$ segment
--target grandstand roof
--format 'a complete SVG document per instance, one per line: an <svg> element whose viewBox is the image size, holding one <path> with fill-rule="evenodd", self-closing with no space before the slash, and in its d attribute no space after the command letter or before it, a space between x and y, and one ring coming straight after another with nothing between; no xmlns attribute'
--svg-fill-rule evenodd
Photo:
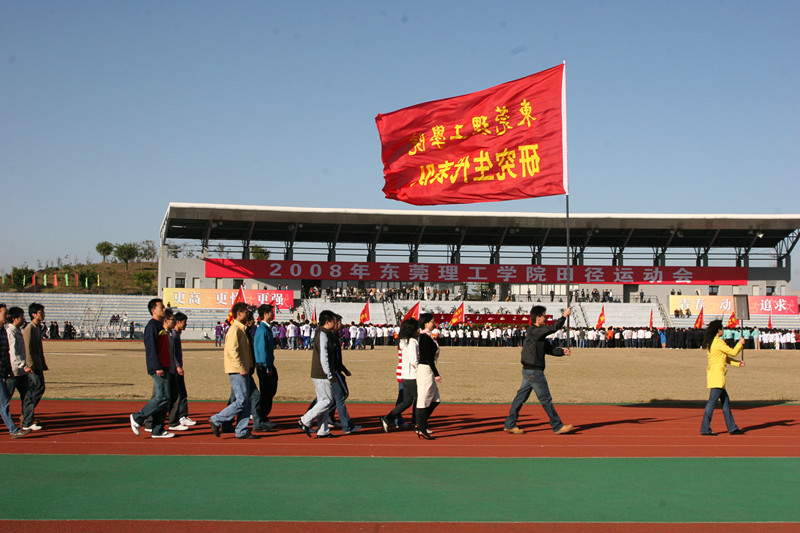
<svg viewBox="0 0 800 533"><path fill-rule="evenodd" d="M507 212L408 210L339 209L184 203L170 203L162 222L161 241L180 239L207 241L236 240L240 241L329 242L396 244L487 246L492 245L566 247L566 214ZM748 249L781 248L781 253L789 253L800 237L800 214L782 215L742 214L622 214L570 213L570 241L572 246L620 248L734 248Z"/></svg>

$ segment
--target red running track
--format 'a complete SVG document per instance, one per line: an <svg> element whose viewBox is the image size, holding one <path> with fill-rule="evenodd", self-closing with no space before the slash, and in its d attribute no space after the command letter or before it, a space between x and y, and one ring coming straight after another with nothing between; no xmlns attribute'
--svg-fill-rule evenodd
<svg viewBox="0 0 800 533"><path fill-rule="evenodd" d="M800 404L734 405L734 416L747 435L732 436L725 433L712 437L699 435L703 405L557 405L562 420L577 426L576 434L554 436L540 406L535 403L524 405L518 425L527 431L522 435L507 435L502 429L508 405L442 404L431 419L430 426L436 437L435 441L418 441L412 430L383 432L377 418L390 410L390 404L349 404L349 410L356 423L365 427L361 432L344 437L337 429L331 439L311 439L297 430L295 423L307 405L298 403L276 403L271 417L278 425L277 431L264 433L260 440L242 441L227 433L216 439L211 433L207 418L225 406L221 402L190 402L191 415L199 424L173 439L153 440L144 431L137 437L131 432L128 415L142 406L144 402L115 401L43 400L37 409L37 419L44 429L21 439L3 438L0 442L0 453L22 454L213 455L407 457L410 449L415 457L796 457L800 454ZM722 413L718 410L711 428L724 432ZM19 414L19 401L13 401L12 413ZM420 443L409 449L409 440Z"/></svg>

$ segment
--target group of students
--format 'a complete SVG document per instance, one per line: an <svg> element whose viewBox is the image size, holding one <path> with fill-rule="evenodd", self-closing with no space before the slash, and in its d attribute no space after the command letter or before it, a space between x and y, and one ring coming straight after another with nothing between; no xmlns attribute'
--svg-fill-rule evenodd
<svg viewBox="0 0 800 533"><path fill-rule="evenodd" d="M44 372L48 370L44 355L42 342L43 332L46 328L44 306L37 303L30 304L28 308L30 322L26 324L23 308L17 307L8 308L4 303L0 303L0 378L3 382L0 386L0 415L12 438L23 437L33 431L39 431L43 427L36 421L35 410L45 391L45 383ZM22 406L21 421L22 427L17 426L10 412L10 401L16 390L19 394Z"/></svg>

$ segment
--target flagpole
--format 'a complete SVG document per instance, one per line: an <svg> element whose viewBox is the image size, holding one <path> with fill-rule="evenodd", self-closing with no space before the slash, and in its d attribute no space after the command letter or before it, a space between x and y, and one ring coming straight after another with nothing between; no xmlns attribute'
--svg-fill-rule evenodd
<svg viewBox="0 0 800 533"><path fill-rule="evenodd" d="M567 270L567 279L566 283L567 299L567 308L570 308L571 290L572 267L570 259L570 230L569 207L569 196L568 192L565 196L566 231L566 248ZM567 348L571 348L570 327L570 316L567 316L566 329Z"/></svg>

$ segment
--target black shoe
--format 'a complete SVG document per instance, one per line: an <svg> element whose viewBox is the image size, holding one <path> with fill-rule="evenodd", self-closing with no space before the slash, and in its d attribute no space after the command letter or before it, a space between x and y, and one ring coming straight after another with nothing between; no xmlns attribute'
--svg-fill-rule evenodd
<svg viewBox="0 0 800 533"><path fill-rule="evenodd" d="M702 433L699 435L704 436L716 436L716 434L712 432L708 432L710 433Z"/></svg>
<svg viewBox="0 0 800 533"><path fill-rule="evenodd" d="M213 435L218 438L220 437L220 426L217 425L210 421L209 422Z"/></svg>
<svg viewBox="0 0 800 533"><path fill-rule="evenodd" d="M305 425L302 421L303 420L299 420L298 423L298 428L310 438L312 437L311 433L312 429L311 427Z"/></svg>
<svg viewBox="0 0 800 533"><path fill-rule="evenodd" d="M238 436L235 438L240 439L260 439L261 437L254 435L249 431L242 436Z"/></svg>
<svg viewBox="0 0 800 533"><path fill-rule="evenodd" d="M380 416L380 421L384 431L388 433L390 424L388 419L384 416Z"/></svg>
<svg viewBox="0 0 800 533"><path fill-rule="evenodd" d="M268 426L264 425L260 426L254 426L251 431L260 432L267 432L274 431L273 429Z"/></svg>
<svg viewBox="0 0 800 533"><path fill-rule="evenodd" d="M421 439L430 440L435 440L435 437L428 433L428 431L424 429L418 429L416 432L418 439L423 438Z"/></svg>
<svg viewBox="0 0 800 533"><path fill-rule="evenodd" d="M745 431L739 428L736 429L728 433L731 435L742 435L746 433Z"/></svg>

